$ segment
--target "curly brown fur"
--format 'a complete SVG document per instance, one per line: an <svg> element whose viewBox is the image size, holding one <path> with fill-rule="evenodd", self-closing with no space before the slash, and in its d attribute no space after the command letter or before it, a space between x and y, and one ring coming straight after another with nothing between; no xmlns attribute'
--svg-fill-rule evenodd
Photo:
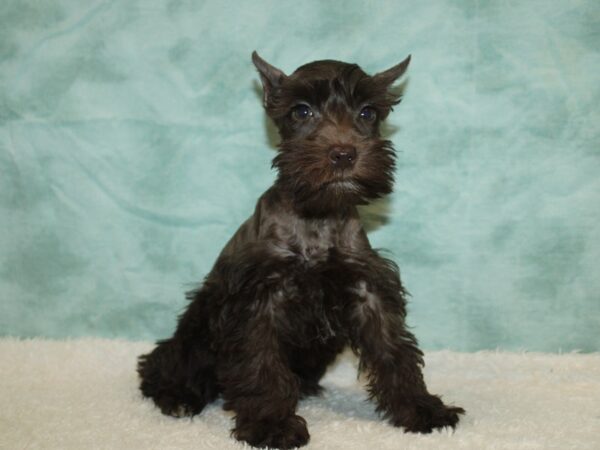
<svg viewBox="0 0 600 450"><path fill-rule="evenodd" d="M410 58L384 72L370 77L356 65L333 61L319 61L304 65L288 76L253 53L253 60L263 81L265 110L279 129L282 140L273 163L279 174L275 184L259 198L255 211L228 242L201 287L187 295L190 302L172 338L159 342L152 352L139 358L142 394L153 399L163 413L174 416L195 415L220 395L224 400L224 408L235 412L234 437L257 447L291 448L304 445L310 440L305 420L294 413L300 398L321 392L319 381L334 358L348 345L360 356L360 370L366 372L369 393L381 413L394 425L416 433L457 424L462 408L445 406L439 398L427 392L421 370L423 359L414 336L406 329L405 290L401 283L397 266L372 249L361 225L356 206L392 191L395 154L391 142L381 139L378 126L400 99L388 89L406 70Z"/></svg>

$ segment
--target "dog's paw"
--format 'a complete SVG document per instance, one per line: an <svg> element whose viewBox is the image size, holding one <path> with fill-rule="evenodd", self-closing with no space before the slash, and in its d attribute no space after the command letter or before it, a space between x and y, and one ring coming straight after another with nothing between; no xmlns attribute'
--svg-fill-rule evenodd
<svg viewBox="0 0 600 450"><path fill-rule="evenodd" d="M161 407L161 412L166 415L177 418L192 417L200 412L200 409L188 404L173 404L167 406L165 405Z"/></svg>
<svg viewBox="0 0 600 450"><path fill-rule="evenodd" d="M302 382L300 386L300 394L301 398L306 398L312 396L321 396L324 390L324 389L319 383L314 383Z"/></svg>
<svg viewBox="0 0 600 450"><path fill-rule="evenodd" d="M233 432L234 437L238 440L246 442L255 447L261 448L265 447L283 449L289 449L303 446L307 444L310 438L306 425L306 421L300 416L294 415L277 422L268 421L245 422L237 425Z"/></svg>
<svg viewBox="0 0 600 450"><path fill-rule="evenodd" d="M391 415L391 423L395 426L400 426L404 428L405 432L426 433L430 433L435 429L447 427L454 428L459 421L459 415L466 413L463 408L451 406L446 406L439 397L432 395L426 395L414 398L409 402L403 404L400 409Z"/></svg>
<svg viewBox="0 0 600 450"><path fill-rule="evenodd" d="M153 399L157 407L160 408L161 412L165 415L177 418L191 417L200 413L205 405L206 404L193 397L189 396L187 397L165 394L158 396L154 396Z"/></svg>

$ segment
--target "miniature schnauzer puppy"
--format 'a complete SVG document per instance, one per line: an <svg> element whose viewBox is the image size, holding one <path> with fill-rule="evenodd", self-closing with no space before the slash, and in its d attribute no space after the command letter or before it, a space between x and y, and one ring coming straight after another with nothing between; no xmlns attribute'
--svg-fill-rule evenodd
<svg viewBox="0 0 600 450"><path fill-rule="evenodd" d="M252 58L262 80L264 108L279 130L281 140L273 165L279 173L275 183L259 199L253 215L242 225L226 245L200 288L188 294L189 304L171 338L159 342L153 351L139 358L142 394L151 398L164 414L180 417L195 415L220 395L224 400L224 408L235 413L234 437L257 447L291 448L304 445L310 440L305 420L295 412L300 398L321 393L319 382L329 365L348 344L359 357L359 367L367 376L369 397L376 402L377 410L393 425L410 432L428 433L437 428L456 425L464 409L445 405L438 396L428 393L422 374L423 356L405 322L406 295L396 264L378 254L370 245L355 207L392 192L395 156L392 144L380 136L379 126L401 98L389 88L405 71L411 58L371 77L355 64L323 59L302 66L289 76L254 53Z"/></svg>

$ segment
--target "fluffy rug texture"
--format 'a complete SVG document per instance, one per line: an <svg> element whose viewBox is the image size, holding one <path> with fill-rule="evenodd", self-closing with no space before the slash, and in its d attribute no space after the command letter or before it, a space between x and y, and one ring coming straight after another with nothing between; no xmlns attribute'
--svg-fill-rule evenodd
<svg viewBox="0 0 600 450"><path fill-rule="evenodd" d="M371 403L367 401L361 380L356 378L356 359L350 354L344 354L322 380L327 392L321 397L300 402L299 411L307 420L312 437L308 449L436 449L557 448L600 449L600 354L478 353L457 353L444 351L427 353L425 374L431 391L442 394L446 400L466 408L467 414L454 432L447 430L429 435L410 435L379 420ZM229 437L232 415L222 411L220 402L211 405L195 419L174 419L161 415L151 402L142 398L137 388L138 382L135 370L136 356L152 348L149 343L86 339L69 341L20 340L0 339L0 449L41 448L82 449L232 449L245 447Z"/></svg>

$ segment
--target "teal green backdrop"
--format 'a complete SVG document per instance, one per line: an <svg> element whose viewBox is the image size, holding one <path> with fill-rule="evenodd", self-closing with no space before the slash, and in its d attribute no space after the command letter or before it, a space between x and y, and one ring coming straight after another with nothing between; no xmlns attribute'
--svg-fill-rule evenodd
<svg viewBox="0 0 600 450"><path fill-rule="evenodd" d="M329 58L359 63L368 73L383 70L412 54L404 100L390 117L386 132L395 143L399 158L395 194L362 211L374 246L385 248L400 267L411 296L409 322L425 349L475 350L492 348L552 351L600 351L600 3L596 0L562 1L301 1L57 1L3 0L0 6L0 335L57 337L96 336L154 339L168 336L185 304L183 293L204 277L227 239L252 211L256 199L275 179L270 166L276 139L262 111L258 78L249 56L254 48L270 62L288 72L310 60Z"/></svg>

